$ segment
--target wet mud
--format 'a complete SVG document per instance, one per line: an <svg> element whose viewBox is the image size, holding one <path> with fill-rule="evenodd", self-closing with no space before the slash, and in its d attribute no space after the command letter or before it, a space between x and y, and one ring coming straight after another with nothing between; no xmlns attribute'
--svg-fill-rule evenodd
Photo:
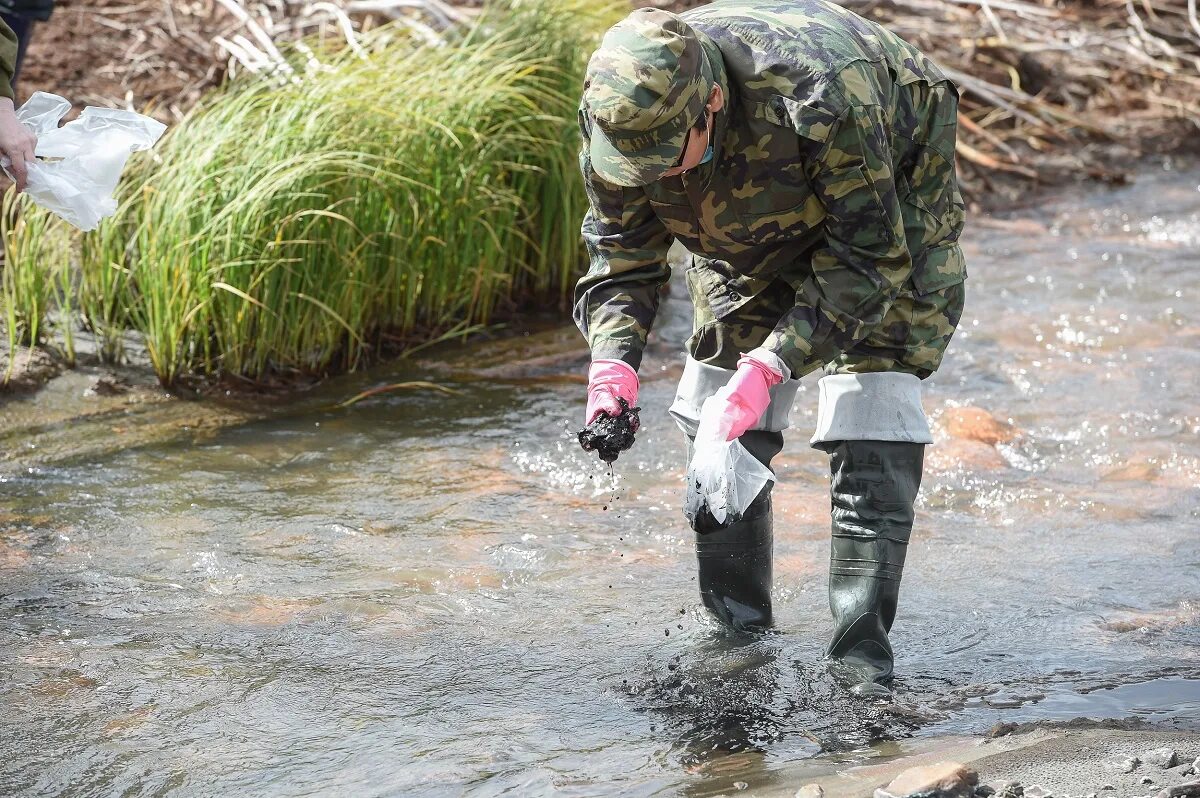
<svg viewBox="0 0 1200 798"><path fill-rule="evenodd" d="M14 352L0 351L0 402L7 396L32 392L41 388L64 370L64 364L47 352L37 348L19 347Z"/></svg>
<svg viewBox="0 0 1200 798"><path fill-rule="evenodd" d="M641 407L630 407L625 399L618 397L622 412L614 416L602 410L595 420L577 433L579 442L584 451L595 451L602 462L611 464L617 460L621 452L626 451L635 444L635 436L641 425L639 414Z"/></svg>

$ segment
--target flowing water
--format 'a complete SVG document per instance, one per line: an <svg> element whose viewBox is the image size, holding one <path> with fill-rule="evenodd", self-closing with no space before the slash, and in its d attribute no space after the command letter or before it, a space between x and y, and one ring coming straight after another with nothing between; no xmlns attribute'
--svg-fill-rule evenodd
<svg viewBox="0 0 1200 798"><path fill-rule="evenodd" d="M825 595L828 539L827 458L805 446L816 410L815 376L806 380L778 469L775 583L777 633L745 644L724 636L699 608L690 535L680 515L683 445L667 413L690 319L677 285L645 365L640 440L616 465L615 476L572 442L582 411L582 345L561 329L468 350L449 347L418 362L331 383L320 394L214 433L4 470L0 483L0 795L701 795L744 787L783 790L797 761L831 770L899 753L911 738L978 733L1000 721L1138 717L1162 727L1200 730L1200 168L1152 163L1135 186L1113 190L1077 186L1013 216L978 219L970 232L968 309L942 371L926 383L926 407L936 422L959 405L982 407L1022 432L999 446L946 438L930 454L893 642L898 652L897 705L885 711L845 699L820 662L830 627ZM402 389L335 410L330 404L368 386L408 379L446 379L456 395Z"/></svg>

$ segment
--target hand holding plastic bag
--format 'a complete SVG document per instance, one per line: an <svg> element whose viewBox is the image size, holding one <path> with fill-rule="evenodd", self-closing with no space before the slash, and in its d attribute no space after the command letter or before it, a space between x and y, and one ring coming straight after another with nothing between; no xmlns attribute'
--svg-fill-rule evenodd
<svg viewBox="0 0 1200 798"><path fill-rule="evenodd" d="M35 160L36 137L17 117L15 108L11 99L7 97L0 97L0 161L11 159L12 165L12 176L18 192L24 191L27 178L25 164Z"/></svg>
<svg viewBox="0 0 1200 798"><path fill-rule="evenodd" d="M148 117L129 111L91 107L84 108L79 118L61 127L57 125L72 105L62 97L44 92L37 92L16 111L17 118L38 137L35 155L52 160L27 162L26 192L35 203L57 214L73 225L85 231L95 230L101 219L114 214L118 205L112 196L128 158L134 152L149 149L162 135L167 126ZM4 158L0 163L11 178L9 162Z"/></svg>
<svg viewBox="0 0 1200 798"><path fill-rule="evenodd" d="M774 474L745 449L737 439L727 440L736 420L736 415L728 401L717 395L706 400L701 410L698 430L694 443L692 459L688 471L684 513L692 524L705 507L718 523L723 524L738 520L768 482L774 482Z"/></svg>

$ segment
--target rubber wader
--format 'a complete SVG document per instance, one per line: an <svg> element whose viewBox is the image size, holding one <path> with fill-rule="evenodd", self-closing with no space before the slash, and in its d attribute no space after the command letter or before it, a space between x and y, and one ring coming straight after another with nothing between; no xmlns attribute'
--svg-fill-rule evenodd
<svg viewBox="0 0 1200 798"><path fill-rule="evenodd" d="M772 621L771 597L772 559L772 518L769 492L758 497L741 520L725 526L705 524L702 518L695 523L699 586L703 603L722 623L739 632L761 631L769 627Z"/></svg>
<svg viewBox="0 0 1200 798"><path fill-rule="evenodd" d="M694 521L698 565L698 580L703 603L722 623L739 632L762 631L771 625L772 521L769 483L737 522L720 525L706 512ZM689 357L670 412L690 442L695 436L704 401L729 381L735 371L701 363ZM771 388L772 403L758 425L741 436L740 443L767 468L783 446L782 430L788 428L790 412L799 384L795 379Z"/></svg>
<svg viewBox="0 0 1200 798"><path fill-rule="evenodd" d="M811 445L831 455L831 508L832 528L829 599L835 627L827 655L834 661L832 672L856 694L872 697L888 697L893 673L893 651L888 637L896 614L903 566L914 519L914 505L922 477L924 446L932 441L921 405L918 378L906 373L830 375L821 379L817 430Z"/></svg>

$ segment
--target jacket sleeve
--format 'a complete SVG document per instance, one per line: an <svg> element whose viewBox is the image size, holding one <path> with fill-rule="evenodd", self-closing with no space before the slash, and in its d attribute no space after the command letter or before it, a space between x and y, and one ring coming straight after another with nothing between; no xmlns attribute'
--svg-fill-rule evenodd
<svg viewBox="0 0 1200 798"><path fill-rule="evenodd" d="M18 47L17 37L5 21L0 20L0 97L14 98L12 86L12 80L15 70Z"/></svg>
<svg viewBox="0 0 1200 798"><path fill-rule="evenodd" d="M590 205L582 225L582 235L590 257L589 271L577 282L574 297L574 319L587 340L594 359L620 359L636 370L639 366L648 335L658 310L661 289L671 277L666 255L672 239L665 227L654 213L643 190L639 188L626 188L607 183L592 170L586 147L579 157Z"/></svg>
<svg viewBox="0 0 1200 798"><path fill-rule="evenodd" d="M880 105L851 96L821 146L814 147L808 168L810 182L825 211L824 242L812 255L812 274L798 287L795 307L785 315L762 345L787 363L795 378L828 363L866 337L882 320L912 269L892 167L892 157L885 111Z"/></svg>

